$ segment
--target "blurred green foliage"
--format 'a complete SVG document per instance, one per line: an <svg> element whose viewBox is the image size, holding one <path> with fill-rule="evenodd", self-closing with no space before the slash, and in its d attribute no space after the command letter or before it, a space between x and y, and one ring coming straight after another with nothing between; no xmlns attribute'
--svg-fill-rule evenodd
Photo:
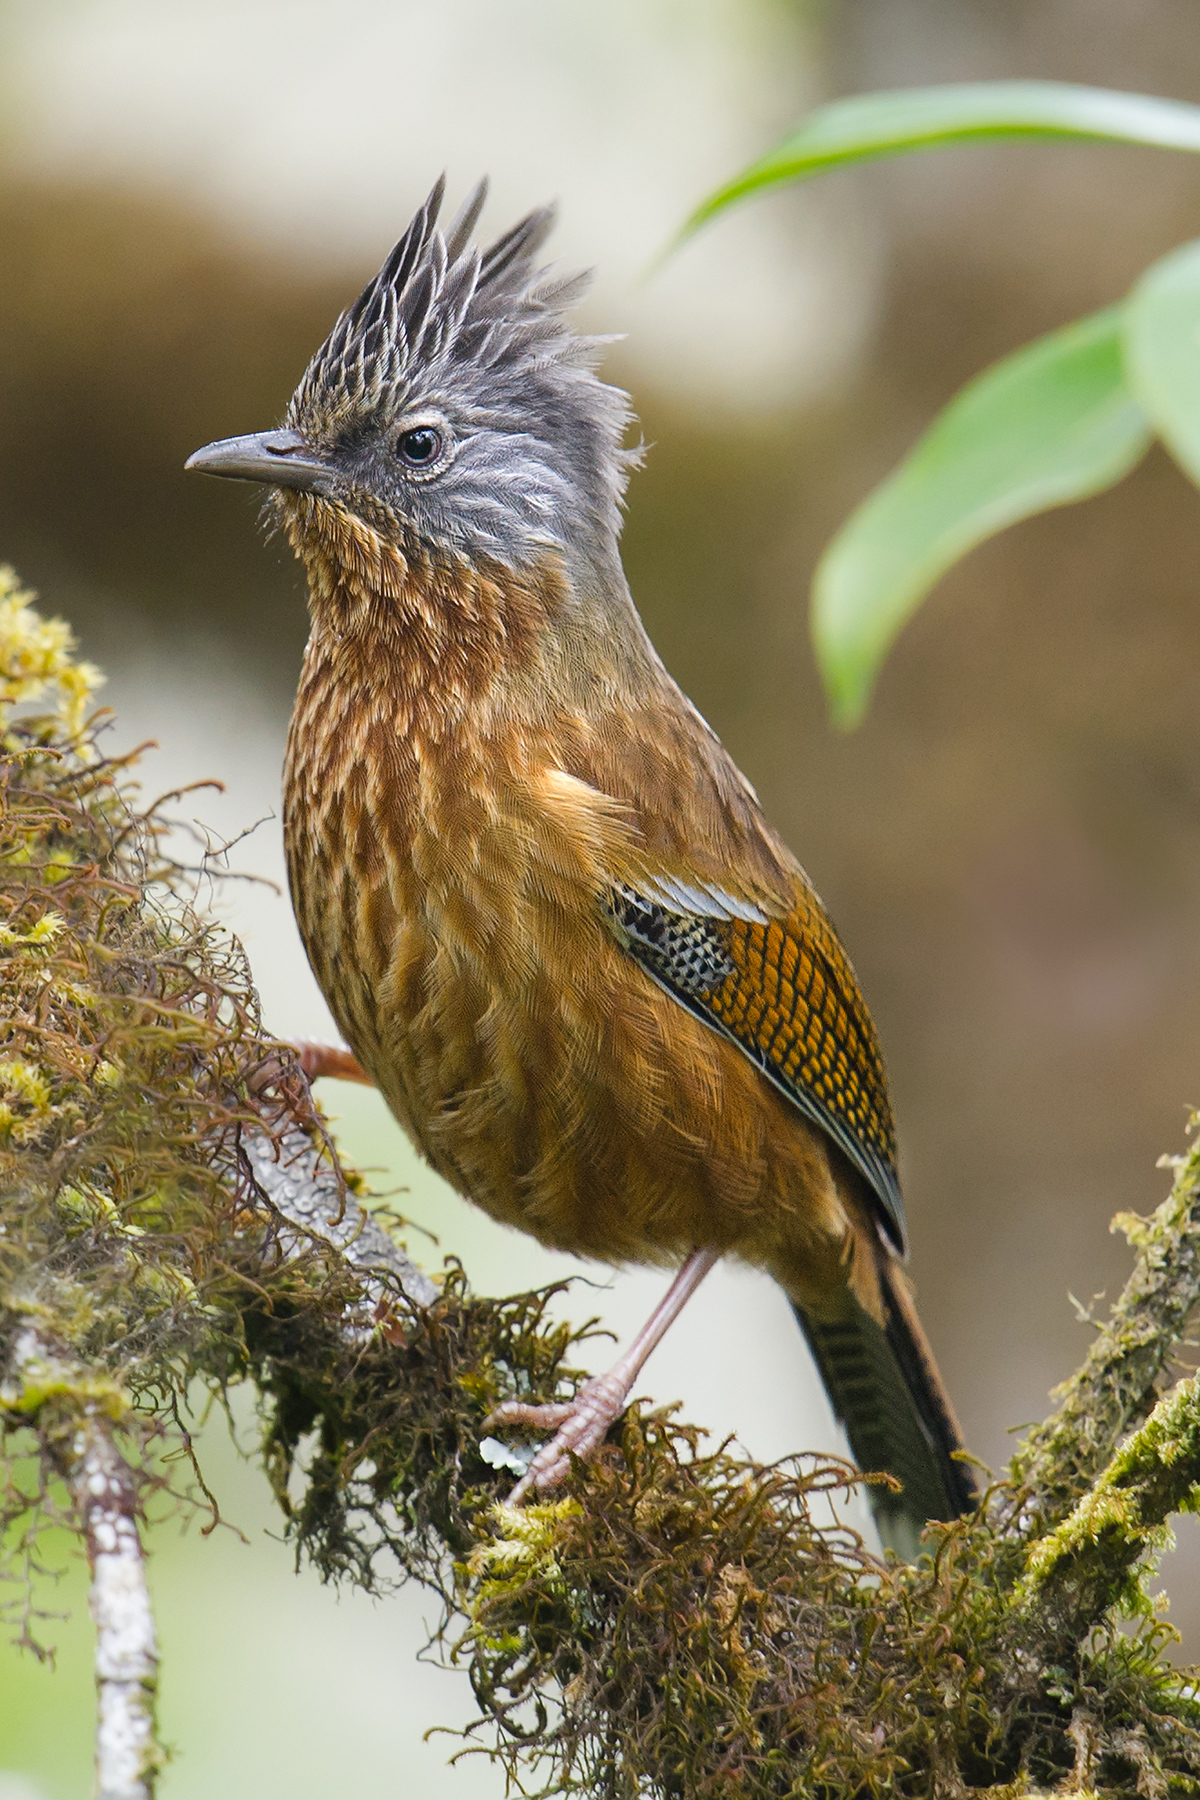
<svg viewBox="0 0 1200 1800"><path fill-rule="evenodd" d="M1152 441L1147 419L1126 386L1121 351L1121 313L1116 307L1054 332L999 363L964 388L893 474L873 492L825 552L813 579L813 635L836 715L844 725L858 723L868 703L873 678L898 630L940 576L976 544L1023 517L1103 491L1137 464Z"/></svg>
<svg viewBox="0 0 1200 1800"><path fill-rule="evenodd" d="M898 631L941 575L978 543L1021 518L1098 493L1122 478L1141 458L1156 433L1191 477L1200 481L1200 243L1175 251L1147 271L1125 304L1053 333L996 365L959 394L892 475L856 510L829 546L817 569L812 596L814 641L834 717L847 727L861 721L880 667ZM858 96L819 109L781 144L704 200L685 226L685 235L748 197L854 162L980 139L1022 137L1105 140L1200 152L1200 108L1174 101L1052 82L1026 81L951 85Z"/></svg>

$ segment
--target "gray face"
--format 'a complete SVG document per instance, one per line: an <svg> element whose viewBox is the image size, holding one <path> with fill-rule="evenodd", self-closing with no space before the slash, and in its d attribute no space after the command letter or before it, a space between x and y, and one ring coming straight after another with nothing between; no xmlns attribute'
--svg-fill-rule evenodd
<svg viewBox="0 0 1200 1800"><path fill-rule="evenodd" d="M470 241L485 191L479 188L444 234L435 228L442 193L440 182L376 277L341 318L308 367L279 430L211 445L190 458L188 468L311 491L341 502L378 529L410 533L430 548L488 557L519 567L554 549L570 563L615 557L620 500L632 457L619 446L630 417L625 395L599 381L592 368L601 341L574 335L562 316L583 285L582 279L556 280L533 264L553 221L549 209L532 214L483 254Z"/></svg>

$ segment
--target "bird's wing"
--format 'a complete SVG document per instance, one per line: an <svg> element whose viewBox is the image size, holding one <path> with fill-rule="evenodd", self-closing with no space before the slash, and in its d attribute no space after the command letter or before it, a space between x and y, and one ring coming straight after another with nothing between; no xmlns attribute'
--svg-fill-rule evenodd
<svg viewBox="0 0 1200 1800"><path fill-rule="evenodd" d="M776 917L710 883L642 875L635 885L615 884L606 899L610 923L622 945L661 987L707 1024L727 1035L804 1116L827 1134L865 1178L878 1201L884 1227L897 1249L904 1249L905 1223L897 1175L894 1123L878 1036L846 954L816 895L800 880L796 884L794 905L786 917Z"/></svg>

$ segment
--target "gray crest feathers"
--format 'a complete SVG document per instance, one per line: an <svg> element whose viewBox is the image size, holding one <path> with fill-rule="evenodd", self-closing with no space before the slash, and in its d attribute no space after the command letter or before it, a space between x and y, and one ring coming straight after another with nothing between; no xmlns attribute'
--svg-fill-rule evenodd
<svg viewBox="0 0 1200 1800"><path fill-rule="evenodd" d="M339 319L307 368L288 409L286 423L328 448L362 429L428 404L443 409L466 434L490 433L498 442L492 458L495 477L486 504L492 511L519 479L519 446L541 445L543 499L538 530L554 539L553 516L573 492L572 512L589 516L605 537L616 536L622 490L639 454L620 447L631 416L625 394L597 378L594 365L609 339L573 333L564 314L588 286L588 272L564 276L538 264L537 257L556 220L553 206L538 207L482 251L472 240L488 190L481 180L443 231L438 229L445 180L438 181L377 274ZM499 461L499 439L514 445L508 466ZM463 496L477 518L481 506L477 496Z"/></svg>
<svg viewBox="0 0 1200 1800"><path fill-rule="evenodd" d="M425 386L456 372L455 388L464 389L469 371L515 374L556 363L590 371L609 338L572 333L562 315L588 288L590 271L556 277L549 268L536 269L534 260L556 223L554 206L536 208L482 253L470 242L489 190L486 177L477 184L443 234L436 229L444 194L444 177L437 182L378 273L341 317L312 359L290 404L287 423L315 428L353 411L382 404L391 392L403 403L416 398L414 384Z"/></svg>

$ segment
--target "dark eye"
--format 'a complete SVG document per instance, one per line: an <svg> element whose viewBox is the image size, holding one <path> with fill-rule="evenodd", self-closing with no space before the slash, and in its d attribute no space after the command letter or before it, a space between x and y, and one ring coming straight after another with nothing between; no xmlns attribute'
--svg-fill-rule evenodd
<svg viewBox="0 0 1200 1800"><path fill-rule="evenodd" d="M402 463L414 468L425 468L436 462L441 453L443 441L440 433L431 427L417 427L403 433L397 441L397 454Z"/></svg>

